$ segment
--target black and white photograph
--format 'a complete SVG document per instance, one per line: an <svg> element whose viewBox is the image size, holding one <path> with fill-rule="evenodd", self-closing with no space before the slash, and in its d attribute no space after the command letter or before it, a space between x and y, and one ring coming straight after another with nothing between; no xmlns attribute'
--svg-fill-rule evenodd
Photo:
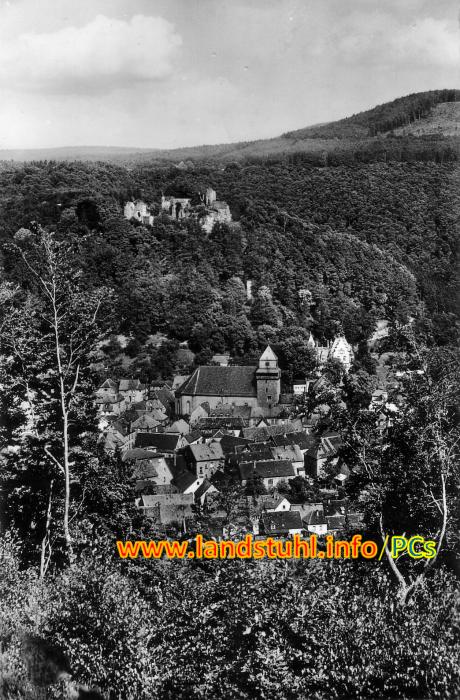
<svg viewBox="0 0 460 700"><path fill-rule="evenodd" d="M460 91L460 4L451 0L0 0L0 700L456 700L460 695L460 353L459 349Z"/></svg>

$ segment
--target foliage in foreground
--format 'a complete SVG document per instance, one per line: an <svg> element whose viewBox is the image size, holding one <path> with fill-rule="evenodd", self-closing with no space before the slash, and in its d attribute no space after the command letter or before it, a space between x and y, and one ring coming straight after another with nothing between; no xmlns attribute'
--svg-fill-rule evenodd
<svg viewBox="0 0 460 700"><path fill-rule="evenodd" d="M77 682L98 687L112 699L137 700L154 698L325 698L412 697L453 698L459 694L458 647L459 601L452 576L441 569L425 583L408 606L402 608L395 603L395 586L385 573L383 563L317 562L124 562L111 558L103 547L82 558L77 567L63 571L40 583L31 570L21 573L10 537L1 540L0 584L4 593L0 602L0 623L2 638L3 697L18 699L28 697L17 644L21 632L37 633L65 649ZM62 690L55 686L47 697L62 698Z"/></svg>

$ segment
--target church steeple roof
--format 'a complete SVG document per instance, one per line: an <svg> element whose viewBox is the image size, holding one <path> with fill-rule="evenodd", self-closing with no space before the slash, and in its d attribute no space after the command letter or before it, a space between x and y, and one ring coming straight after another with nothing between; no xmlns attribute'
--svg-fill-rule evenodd
<svg viewBox="0 0 460 700"><path fill-rule="evenodd" d="M264 351L260 358L260 361L273 361L273 360L277 361L278 359L276 355L270 346L269 344Z"/></svg>

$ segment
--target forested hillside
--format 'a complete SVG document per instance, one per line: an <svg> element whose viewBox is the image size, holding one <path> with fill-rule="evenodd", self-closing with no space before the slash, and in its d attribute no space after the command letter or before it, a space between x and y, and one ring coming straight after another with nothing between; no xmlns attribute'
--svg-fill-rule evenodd
<svg viewBox="0 0 460 700"><path fill-rule="evenodd" d="M450 342L454 331L456 226L458 221L459 199L456 170L452 165L379 163L350 167L313 167L300 157L288 162L230 165L224 168L197 167L187 172L144 165L132 170L107 164L38 163L3 169L0 175L1 188L0 205L1 235L6 242L16 230L37 221L78 242L80 262L90 286L106 285L115 291L116 311L113 330L131 335L141 341L158 330L177 340L189 340L194 350L228 351L239 357L258 350L269 339L273 341L298 336L298 327L309 328L322 340L333 338L339 320L348 338L357 343L370 336L377 318L405 321L410 315L427 319L438 343ZM128 222L122 217L122 205L128 198L140 196L157 207L162 191L193 196L210 184L230 205L236 225L218 225L209 236L191 219L182 225L160 216L151 228ZM254 300L248 303L244 284L252 279ZM6 250L5 270L12 274Z"/></svg>
<svg viewBox="0 0 460 700"><path fill-rule="evenodd" d="M215 164L274 158L287 159L302 153L314 165L331 165L388 161L408 162L419 161L451 162L459 159L458 107L460 99L460 90L447 89L412 94L338 121L299 129L268 139L217 144L209 144L171 149L156 149L152 133L152 148L131 148L103 146L66 147L17 150L0 150L0 161L30 161L45 160L68 161L107 161L133 167L141 163L155 164L162 166L172 163L185 167L199 163Z"/></svg>
<svg viewBox="0 0 460 700"><path fill-rule="evenodd" d="M291 138L347 138L373 136L392 131L401 127L406 127L427 117L436 105L443 103L460 102L460 90L436 90L412 94L375 107L371 109L338 121L311 127L287 133L283 136Z"/></svg>

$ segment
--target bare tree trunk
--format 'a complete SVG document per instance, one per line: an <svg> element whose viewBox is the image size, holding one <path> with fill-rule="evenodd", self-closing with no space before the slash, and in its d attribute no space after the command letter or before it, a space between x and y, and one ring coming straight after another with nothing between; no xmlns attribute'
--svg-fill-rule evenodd
<svg viewBox="0 0 460 700"><path fill-rule="evenodd" d="M54 275L52 272L52 293L51 298L53 310L53 325L55 340L55 348L59 378L60 398L63 426L63 468L65 484L63 526L65 542L69 558L72 556L72 541L69 526L70 496L70 475L69 452L68 429L68 408L66 398L66 394L61 356L61 346L59 334L59 321L57 303L56 285Z"/></svg>
<svg viewBox="0 0 460 700"><path fill-rule="evenodd" d="M47 512L45 530L45 534L42 541L41 551L40 568L40 578L42 581L46 573L47 567L51 556L46 557L46 550L48 546L51 554L51 549L49 533L50 529L51 517L52 493L53 485L54 481L52 480L50 484L50 490L49 495Z"/></svg>
<svg viewBox="0 0 460 700"><path fill-rule="evenodd" d="M393 558L387 545L388 535L385 534L383 527L383 516L380 517L380 527L381 535L385 544L385 552L390 565L399 583L399 588L398 599L401 606L405 606L411 596L424 579L428 569L432 567L437 558L445 536L447 526L448 512L446 486L446 477L442 472L441 477L441 503L435 502L442 516L442 522L437 543L435 556L429 559L426 559L422 570L415 579L411 581L407 580Z"/></svg>

